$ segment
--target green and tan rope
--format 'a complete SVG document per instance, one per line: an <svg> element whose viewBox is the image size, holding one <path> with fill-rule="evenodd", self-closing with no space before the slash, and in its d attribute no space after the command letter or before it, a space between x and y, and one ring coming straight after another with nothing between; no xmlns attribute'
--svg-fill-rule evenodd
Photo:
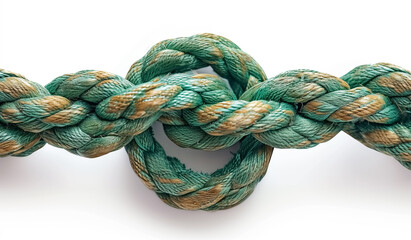
<svg viewBox="0 0 411 240"><path fill-rule="evenodd" d="M30 81L21 75L0 69L0 156L27 156L48 143L84 157L97 157L125 147L133 169L147 187L155 191L162 200L173 207L192 210L211 210L224 209L237 205L247 198L266 173L271 157L273 148L309 148L332 139L339 131L344 131L365 145L393 157L411 170L411 73L403 68L385 63L359 66L340 78L311 70L303 69L288 71L269 79L255 60L227 38L211 34L202 34L184 38L179 38L162 41L151 48L146 55L132 65L126 78L102 71L86 70L58 77L45 87ZM211 174L195 172L185 167L178 159L168 156L160 145L153 137L151 126L157 120L162 122L167 136L179 146L207 150L219 150L240 142L240 149L226 166ZM218 75L198 74L192 71L210 65ZM229 86L220 77L228 79Z"/></svg>

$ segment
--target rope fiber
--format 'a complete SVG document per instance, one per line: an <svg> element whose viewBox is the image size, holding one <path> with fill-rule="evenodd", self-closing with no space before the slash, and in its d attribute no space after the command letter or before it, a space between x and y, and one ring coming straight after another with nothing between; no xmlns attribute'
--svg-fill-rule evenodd
<svg viewBox="0 0 411 240"><path fill-rule="evenodd" d="M340 78L328 74L306 69L291 70L268 79L259 64L230 40L214 34L200 34L189 37L165 40L154 45L147 54L133 64L125 78L104 71L86 70L60 76L44 87L16 73L0 69L0 156L27 156L39 149L47 143L78 155L91 158L100 156L125 147L133 169L147 187L155 192L161 200L173 207L191 210L214 210L230 208L240 203L248 197L265 174L274 148L310 148L329 140L342 130L368 147L393 157L407 168L411 170L411 73L403 68L387 63L358 66ZM176 158L167 156L163 148L153 137L151 126L157 120L161 122L168 137L179 146L210 151L226 148L240 141L240 149L226 166L211 174L195 172L187 168ZM218 75L198 74L193 71L210 65ZM228 79L229 88L222 78Z"/></svg>

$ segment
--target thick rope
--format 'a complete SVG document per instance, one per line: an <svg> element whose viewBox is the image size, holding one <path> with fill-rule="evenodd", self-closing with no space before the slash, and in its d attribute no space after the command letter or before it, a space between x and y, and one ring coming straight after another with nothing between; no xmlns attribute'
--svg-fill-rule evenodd
<svg viewBox="0 0 411 240"><path fill-rule="evenodd" d="M403 68L385 63L359 66L340 78L331 75L304 69L288 71L269 79L256 61L228 39L211 34L203 34L190 37L166 40L157 44L142 58L133 64L126 78L102 71L87 70L58 77L45 87L30 81L21 75L0 69L0 156L27 156L48 143L85 157L98 157L126 146L132 167L148 188L154 190L163 201L174 207L193 210L197 209L212 210L229 208L238 204L248 197L267 171L273 148L309 148L329 140L342 130L369 147L394 157L407 168L411 169L411 73ZM198 173L188 169L175 158L169 157L153 137L151 126L156 119L162 122L167 136L179 146L207 150L215 150L228 147L240 141L240 150L226 166L211 174ZM219 76L186 72L210 65L216 73L228 80L230 88Z"/></svg>

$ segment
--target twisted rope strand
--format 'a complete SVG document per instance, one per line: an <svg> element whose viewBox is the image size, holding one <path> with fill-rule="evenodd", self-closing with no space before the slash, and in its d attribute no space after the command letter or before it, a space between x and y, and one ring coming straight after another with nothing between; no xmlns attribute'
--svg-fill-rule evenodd
<svg viewBox="0 0 411 240"><path fill-rule="evenodd" d="M394 157L404 166L411 170L411 73L403 68L387 63L358 66L340 78L308 69L291 70L268 79L259 64L230 40L213 34L202 34L189 37L165 40L152 47L145 56L132 65L126 78L102 71L86 70L58 77L45 87L30 81L21 75L0 69L0 156L27 156L48 143L85 157L98 157L125 146L133 169L147 187L156 192L160 199L173 207L194 210L198 209L209 210L225 209L239 204L249 196L267 171L273 148L309 148L331 139L342 130L369 147ZM195 172L187 168L177 159L166 155L164 150L154 138L150 127L155 120L162 122L167 136L179 146L207 150L219 150L240 142L240 150L227 165L211 174ZM218 75L228 80L230 88L219 76L186 72L210 65Z"/></svg>

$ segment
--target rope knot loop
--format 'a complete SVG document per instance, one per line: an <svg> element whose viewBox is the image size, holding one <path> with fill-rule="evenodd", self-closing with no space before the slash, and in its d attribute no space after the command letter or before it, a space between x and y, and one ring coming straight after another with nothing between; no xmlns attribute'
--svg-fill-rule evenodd
<svg viewBox="0 0 411 240"><path fill-rule="evenodd" d="M248 197L267 171L273 148L309 148L329 140L342 130L369 147L394 157L404 166L411 169L411 73L403 68L387 63L358 66L340 78L328 74L306 69L291 70L268 79L259 64L230 40L214 34L201 34L189 37L165 40L153 46L148 53L132 65L126 78L102 71L86 70L60 76L44 87L28 80L24 76L0 69L0 156L27 156L48 143L85 157L98 157L125 146L133 169L147 187L153 190L166 203L176 208L212 210L229 208L238 204ZM160 144L154 139L151 126L157 120L163 123L165 132L170 139L179 146L207 150L219 150L240 142L240 149L226 166L210 174L194 172L175 158L167 156ZM220 76L209 74L199 74L194 71L209 66ZM222 78L227 79L229 87Z"/></svg>

